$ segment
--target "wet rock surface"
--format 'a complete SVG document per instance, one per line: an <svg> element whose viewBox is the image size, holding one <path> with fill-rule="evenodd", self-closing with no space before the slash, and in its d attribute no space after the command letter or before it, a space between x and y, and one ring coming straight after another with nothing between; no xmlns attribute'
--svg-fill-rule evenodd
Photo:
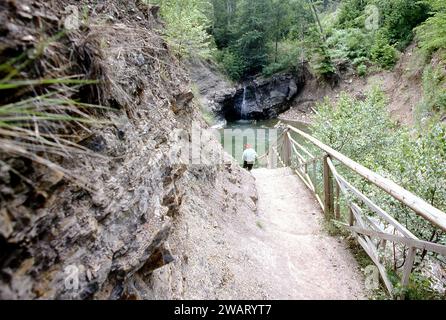
<svg viewBox="0 0 446 320"><path fill-rule="evenodd" d="M259 77L248 80L240 84L234 84L224 77L221 70L216 66L211 63L195 59L187 62L187 68L192 80L197 87L200 95L200 102L208 111L213 113L218 119L231 121L243 119L247 120L276 118L280 114L289 109L304 87L307 80L311 78L311 74L306 64L301 65L294 70L267 78Z"/></svg>
<svg viewBox="0 0 446 320"><path fill-rule="evenodd" d="M275 75L269 78L258 78L245 82L234 91L228 90L223 90L216 95L216 102L220 107L217 111L229 121L237 120L241 119L245 120L266 119L276 118L281 113L287 110L303 88L308 75L308 71L304 65L291 72L282 74Z"/></svg>

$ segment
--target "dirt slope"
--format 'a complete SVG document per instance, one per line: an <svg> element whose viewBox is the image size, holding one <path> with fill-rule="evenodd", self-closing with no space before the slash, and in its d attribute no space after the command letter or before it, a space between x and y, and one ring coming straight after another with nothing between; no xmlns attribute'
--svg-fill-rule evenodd
<svg viewBox="0 0 446 320"><path fill-rule="evenodd" d="M341 92L345 92L359 98L363 97L366 92L376 86L380 87L386 94L389 100L389 111L393 119L401 124L410 125L414 123L415 112L416 106L420 103L423 96L422 79L422 72L425 64L422 57L416 50L416 44L414 43L405 50L401 55L400 59L395 67L392 71L384 71L374 72L365 77L359 77L354 72L350 71L342 75L338 86L333 87L315 78L309 78L303 91L296 99L291 109L280 116L281 119L296 120L307 122L311 121L311 112L310 108L315 106L326 98L333 103L337 101Z"/></svg>

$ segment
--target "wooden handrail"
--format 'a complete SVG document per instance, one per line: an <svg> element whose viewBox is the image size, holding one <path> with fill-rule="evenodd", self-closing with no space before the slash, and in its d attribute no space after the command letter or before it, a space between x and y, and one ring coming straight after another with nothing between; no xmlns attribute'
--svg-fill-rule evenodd
<svg viewBox="0 0 446 320"><path fill-rule="evenodd" d="M363 166L337 151L326 145L317 139L306 133L289 125L286 128L300 135L323 151L331 157L335 159L384 191L410 208L416 213L444 231L446 231L446 213L434 207L419 197L403 188L394 182L378 174Z"/></svg>
<svg viewBox="0 0 446 320"><path fill-rule="evenodd" d="M308 155L311 159L315 158L306 148L301 145L294 139L293 139L289 133L288 131L288 135L291 142L295 145L301 150Z"/></svg>
<svg viewBox="0 0 446 320"><path fill-rule="evenodd" d="M368 206L368 208L374 212L382 218L393 226L406 237L414 239L418 238L406 228L402 225L394 218L382 209L352 185L341 175L337 171L334 165L330 159L329 161L329 165L332 172L339 184L346 188L364 203Z"/></svg>
<svg viewBox="0 0 446 320"><path fill-rule="evenodd" d="M288 124L284 132L281 150L281 154L273 148L283 166L292 166L293 152L299 163L294 171L305 184L314 194L326 215L327 219L340 218L340 190L346 197L346 201L349 208L349 224L344 224L339 221L334 221L353 233L358 242L376 265L383 281L391 296L394 297L394 289L384 265L381 261L378 251L380 245L385 246L386 240L409 247L403 268L401 279L402 288L408 288L417 250L427 250L441 255L446 255L446 246L426 241L420 240L406 228L351 184L339 174L332 160L336 160L381 189L413 210L419 215L446 232L446 214L412 193L406 190L392 181L383 177L328 146L310 135ZM361 207L349 199L349 195L353 195L377 215L398 230L401 235L386 233L385 229L367 216ZM290 132L296 133L323 151L323 159L316 157L291 137ZM324 201L318 196L316 174L316 162L323 160L323 171ZM308 164L313 164L314 183L308 173ZM335 196L333 191L334 179L336 183L336 197L339 203L335 204ZM380 240L378 246L373 242L373 238ZM304 151L302 155L297 149ZM305 156L309 156L309 160L305 160Z"/></svg>

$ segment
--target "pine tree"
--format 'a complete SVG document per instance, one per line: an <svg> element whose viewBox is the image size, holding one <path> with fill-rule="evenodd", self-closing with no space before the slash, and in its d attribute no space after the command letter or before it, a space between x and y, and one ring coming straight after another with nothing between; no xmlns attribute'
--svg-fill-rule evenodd
<svg viewBox="0 0 446 320"><path fill-rule="evenodd" d="M271 0L242 0L240 4L240 11L237 22L238 34L238 39L236 45L239 56L243 59L243 63L245 67L245 74L259 73L268 62L268 40L270 35L271 17Z"/></svg>
<svg viewBox="0 0 446 320"><path fill-rule="evenodd" d="M212 37L207 31L211 23L208 13L211 11L210 3L206 0L151 0L152 3L159 4L161 8L161 13L163 18L166 22L165 36L171 47L175 52L181 56L197 55L206 58L210 57L212 50Z"/></svg>

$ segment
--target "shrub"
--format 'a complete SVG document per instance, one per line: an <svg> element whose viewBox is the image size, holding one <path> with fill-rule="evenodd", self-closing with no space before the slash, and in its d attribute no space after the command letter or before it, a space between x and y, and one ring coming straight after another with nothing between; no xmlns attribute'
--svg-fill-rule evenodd
<svg viewBox="0 0 446 320"><path fill-rule="evenodd" d="M355 59L352 62L353 65L357 67L360 65L368 65L366 64L370 63L369 59L365 57L359 57Z"/></svg>
<svg viewBox="0 0 446 320"><path fill-rule="evenodd" d="M337 26L341 28L360 28L364 27L365 20L364 11L368 1L360 0L346 0L342 2L340 7L338 17Z"/></svg>
<svg viewBox="0 0 446 320"><path fill-rule="evenodd" d="M329 81L336 73L336 69L333 63L331 55L329 50L326 44L322 39L319 33L314 29L312 29L307 39L305 44L311 56L311 65L315 73L319 76Z"/></svg>
<svg viewBox="0 0 446 320"><path fill-rule="evenodd" d="M207 30L210 24L210 21L206 14L207 3L201 0L169 0L167 1L155 0L152 2L161 6L161 14L166 24L164 32L166 39L175 53L180 56L191 56L196 55L205 59L210 58L214 49L212 36L208 34Z"/></svg>
<svg viewBox="0 0 446 320"><path fill-rule="evenodd" d="M234 52L229 49L224 49L226 50L221 51L218 59L221 64L228 75L232 80L237 81L241 78L244 72L244 64L241 57L240 57Z"/></svg>
<svg viewBox="0 0 446 320"><path fill-rule="evenodd" d="M381 16L381 21L382 28L387 32L389 44L394 45L401 50L405 48L413 39L413 29L428 18L428 13L429 9L427 5L418 0L374 0L371 2L378 6Z"/></svg>
<svg viewBox="0 0 446 320"><path fill-rule="evenodd" d="M415 29L418 41L419 41L419 46L429 55L440 49L446 49L446 3L442 0L431 0L435 14L425 22ZM446 61L446 54L444 58Z"/></svg>
<svg viewBox="0 0 446 320"><path fill-rule="evenodd" d="M418 108L418 117L423 117L427 114L433 112L446 112L446 73L441 67L437 67L427 66L424 71L423 76L423 99L420 106Z"/></svg>
<svg viewBox="0 0 446 320"><path fill-rule="evenodd" d="M357 68L357 72L359 76L363 77L367 75L367 66L364 64L360 64Z"/></svg>
<svg viewBox="0 0 446 320"><path fill-rule="evenodd" d="M387 110L387 103L385 97L381 91L376 89L367 95L365 102L355 99L345 94L341 95L336 107L327 102L319 106L313 129L314 136L374 171L389 178L441 210L446 209L446 151L446 125L439 123L433 123L429 125L416 135L403 128L397 126L393 123ZM422 239L445 244L446 239L445 234L407 208L402 207L400 203L383 192L368 184L364 184L363 180L347 170L340 168L341 172L375 202L404 225L416 235Z"/></svg>
<svg viewBox="0 0 446 320"><path fill-rule="evenodd" d="M387 37L382 33L378 33L375 38L375 42L371 48L370 55L372 61L376 63L380 66L385 69L389 69L393 68L398 59L398 51L394 47L390 45Z"/></svg>
<svg viewBox="0 0 446 320"><path fill-rule="evenodd" d="M329 46L332 57L336 59L348 59L353 60L357 58L366 57L369 55L368 48L372 45L372 40L370 35L357 28L351 28L349 29L335 30L331 36L327 40L327 45Z"/></svg>
<svg viewBox="0 0 446 320"><path fill-rule="evenodd" d="M277 61L269 63L263 70L263 76L270 76L278 72L288 70L296 66L299 62L302 56L302 51L300 43L296 41L290 40L284 40L278 44L278 50ZM271 54L270 61L274 61L275 53L275 48L273 45L270 49Z"/></svg>

